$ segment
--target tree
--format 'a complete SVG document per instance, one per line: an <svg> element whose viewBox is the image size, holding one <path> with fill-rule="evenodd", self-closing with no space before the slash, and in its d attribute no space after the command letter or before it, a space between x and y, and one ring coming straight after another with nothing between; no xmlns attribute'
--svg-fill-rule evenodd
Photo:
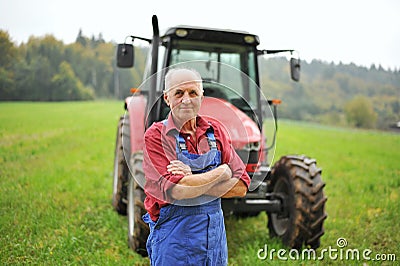
<svg viewBox="0 0 400 266"><path fill-rule="evenodd" d="M366 97L362 96L358 96L353 99L347 102L345 106L345 112L348 122L352 124L357 127L364 128L371 128L375 127L375 125L377 118L377 114L374 110L371 102Z"/></svg>
<svg viewBox="0 0 400 266"><path fill-rule="evenodd" d="M75 42L81 44L84 48L87 45L88 41L88 39L87 38L83 36L82 29L80 29L77 37Z"/></svg>
<svg viewBox="0 0 400 266"><path fill-rule="evenodd" d="M53 77L51 81L52 85L51 96L51 100L59 101L66 100L82 100L93 99L94 97L93 91L89 90L90 89L85 88L81 81L77 78L73 71L71 67L68 62L63 61L60 65L58 73Z"/></svg>
<svg viewBox="0 0 400 266"><path fill-rule="evenodd" d="M13 67L16 61L16 57L17 51L14 45L11 41L8 32L0 30L0 99L7 100L12 99L15 92L15 88L14 75Z"/></svg>

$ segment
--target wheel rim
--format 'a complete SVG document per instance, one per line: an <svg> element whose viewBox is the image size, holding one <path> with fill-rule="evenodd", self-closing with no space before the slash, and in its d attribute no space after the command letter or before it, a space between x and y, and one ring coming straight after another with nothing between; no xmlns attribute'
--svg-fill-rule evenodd
<svg viewBox="0 0 400 266"><path fill-rule="evenodd" d="M115 150L114 161L114 166L113 183L113 197L114 201L117 193L118 188L119 174L119 155L118 151L119 145L118 145Z"/></svg>
<svg viewBox="0 0 400 266"><path fill-rule="evenodd" d="M272 215L271 213L272 225L274 229L274 230L278 236L281 236L285 234L287 230L288 230L290 217L281 217L283 218L278 217L278 214L274 213ZM278 178L277 182L274 187L274 192L283 194L287 197L289 194L289 188L287 182L282 178Z"/></svg>
<svg viewBox="0 0 400 266"><path fill-rule="evenodd" d="M135 206L134 199L134 182L132 177L130 177L128 188L128 231L129 237L132 238L134 234L134 204Z"/></svg>

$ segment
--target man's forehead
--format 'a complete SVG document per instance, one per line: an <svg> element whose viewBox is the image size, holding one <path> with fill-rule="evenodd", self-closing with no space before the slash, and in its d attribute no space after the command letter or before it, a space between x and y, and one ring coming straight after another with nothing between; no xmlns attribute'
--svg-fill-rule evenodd
<svg viewBox="0 0 400 266"><path fill-rule="evenodd" d="M199 81L187 81L174 85L172 85L167 91L185 90L190 90L194 89L200 91L200 86Z"/></svg>
<svg viewBox="0 0 400 266"><path fill-rule="evenodd" d="M183 82L172 86L171 89L182 88L180 89L193 88L199 88L200 86L198 81L185 81L187 82Z"/></svg>

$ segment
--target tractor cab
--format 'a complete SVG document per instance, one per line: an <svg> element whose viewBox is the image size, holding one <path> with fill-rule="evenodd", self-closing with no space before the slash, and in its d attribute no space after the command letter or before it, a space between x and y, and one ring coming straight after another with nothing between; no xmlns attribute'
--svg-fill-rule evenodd
<svg viewBox="0 0 400 266"><path fill-rule="evenodd" d="M261 128L261 110L260 97L258 88L257 53L256 46L258 45L257 36L245 33L233 32L225 32L213 29L201 28L196 28L185 26L169 28L161 40L161 44L159 47L159 59L161 69L169 66L181 64L185 62L190 62L200 74L203 78L204 96L216 98L229 102L246 113L257 123L259 128ZM161 83L157 91L161 92L165 84ZM233 74L238 71L239 75Z"/></svg>

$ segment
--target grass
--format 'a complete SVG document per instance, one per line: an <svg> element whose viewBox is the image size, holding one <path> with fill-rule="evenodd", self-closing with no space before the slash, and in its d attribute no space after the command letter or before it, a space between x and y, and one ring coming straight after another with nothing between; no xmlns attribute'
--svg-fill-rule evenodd
<svg viewBox="0 0 400 266"><path fill-rule="evenodd" d="M326 185L325 190L328 200L326 207L328 218L325 222L325 234L321 239L321 246L319 250L330 247L339 249L336 243L339 238L345 238L349 245L342 250L357 249L361 252L366 249L371 249L372 253L369 257L374 258L376 254L395 254L398 262L400 254L400 226L398 222L400 218L400 206L399 202L400 186L400 135L391 133L339 128L289 121L280 121L277 143L277 147L274 161L287 154L304 154L317 159L319 167L323 169L322 176ZM267 219L266 214L261 214L257 217L238 221L228 221L228 227L235 228L229 231L230 250L231 254L241 254L230 258L232 265L263 265L268 263L277 264L281 263L275 255L275 260L262 261L257 258L257 251L267 244L269 248L281 249L281 245L268 238L268 230L264 229ZM324 261L302 261L302 264L313 265L319 262L326 264L354 264L359 265L361 261L349 260L331 259L326 255Z"/></svg>
<svg viewBox="0 0 400 266"><path fill-rule="evenodd" d="M110 204L112 182L113 150L116 124L123 104L114 102L75 103L4 103L0 105L0 133L1 139L0 152L1 174L0 185L1 202L0 207L0 264L93 265L131 264L140 260L139 256L129 251L126 246L125 218L115 215Z"/></svg>
<svg viewBox="0 0 400 266"><path fill-rule="evenodd" d="M113 156L117 121L123 111L121 102L99 102L47 103L0 103L0 265L34 264L39 265L145 265L149 262L127 248L126 237L126 218L116 214L111 207ZM325 232L320 250L327 247L337 248L336 242L339 237L347 238L348 248L361 250L372 249L372 256L379 253L400 255L400 206L399 202L400 184L400 135L388 133L337 128L280 120L275 161L284 154L305 154L318 160L318 165L323 168L323 178L326 183L325 193L328 197L326 209L329 216L325 223ZM244 219L228 218L226 222L230 256L229 265L250 265L281 264L275 254L273 259L259 260L256 252L265 247L278 249L283 248L279 241L269 238L266 227L267 216L263 213L256 217ZM324 261L299 261L304 264L360 264L360 261L349 261L331 260L326 256Z"/></svg>

